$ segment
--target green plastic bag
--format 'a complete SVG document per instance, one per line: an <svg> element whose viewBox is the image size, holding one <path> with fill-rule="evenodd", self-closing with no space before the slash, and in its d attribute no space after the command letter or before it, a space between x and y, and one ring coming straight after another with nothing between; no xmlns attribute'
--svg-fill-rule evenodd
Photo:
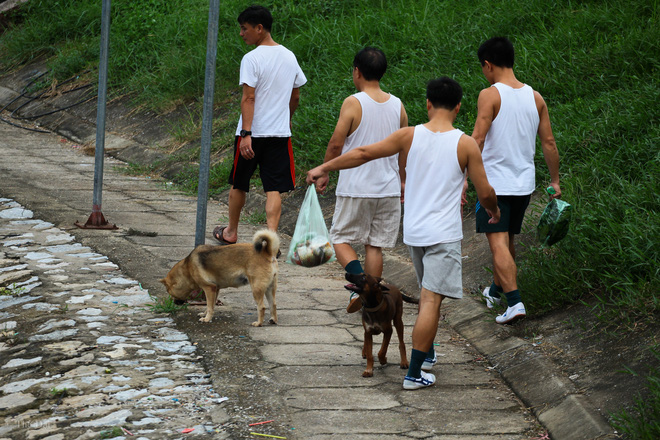
<svg viewBox="0 0 660 440"><path fill-rule="evenodd" d="M333 246L330 240L329 235L318 199L314 185L310 185L308 188L300 209L296 225L287 256L287 262L306 267L314 267L335 259Z"/></svg>
<svg viewBox="0 0 660 440"><path fill-rule="evenodd" d="M559 199L552 199L547 205L540 218L537 228L537 232L538 238L542 245L548 247L558 242L566 236L568 232L572 215L572 206L568 203ZM552 187L547 187L548 195L556 193Z"/></svg>

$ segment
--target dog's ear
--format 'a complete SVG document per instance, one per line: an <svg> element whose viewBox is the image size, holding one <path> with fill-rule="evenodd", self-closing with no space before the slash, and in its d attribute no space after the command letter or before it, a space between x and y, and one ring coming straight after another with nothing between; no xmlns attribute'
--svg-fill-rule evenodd
<svg viewBox="0 0 660 440"><path fill-rule="evenodd" d="M380 287L382 292L388 292L390 291L389 287L385 286L387 285L380 284L380 283L379 281L379 285Z"/></svg>
<svg viewBox="0 0 660 440"><path fill-rule="evenodd" d="M161 279L159 281L166 286L167 286L167 282L165 278Z"/></svg>
<svg viewBox="0 0 660 440"><path fill-rule="evenodd" d="M383 278L381 277L375 277L375 280L378 281L376 282L380 284L383 280Z"/></svg>

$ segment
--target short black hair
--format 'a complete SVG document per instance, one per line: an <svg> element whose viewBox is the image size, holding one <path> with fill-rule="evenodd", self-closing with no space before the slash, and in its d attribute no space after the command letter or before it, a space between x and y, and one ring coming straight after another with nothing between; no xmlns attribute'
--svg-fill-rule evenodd
<svg viewBox="0 0 660 440"><path fill-rule="evenodd" d="M270 12L266 7L257 5L252 5L240 13L237 20L240 25L247 23L253 26L261 24L266 31L271 32L273 20L272 16Z"/></svg>
<svg viewBox="0 0 660 440"><path fill-rule="evenodd" d="M365 47L356 54L353 61L353 66L358 68L366 80L371 81L376 80L380 81L387 69L387 61L385 55L382 50L374 47Z"/></svg>
<svg viewBox="0 0 660 440"><path fill-rule="evenodd" d="M453 110L461 101L463 92L462 88L458 82L448 77L439 77L428 82L427 87L426 97L431 103L434 108L441 108L449 110Z"/></svg>
<svg viewBox="0 0 660 440"><path fill-rule="evenodd" d="M487 61L496 66L501 67L512 68L514 64L514 48L512 43L507 37L494 37L482 43L477 52L478 57L482 67Z"/></svg>

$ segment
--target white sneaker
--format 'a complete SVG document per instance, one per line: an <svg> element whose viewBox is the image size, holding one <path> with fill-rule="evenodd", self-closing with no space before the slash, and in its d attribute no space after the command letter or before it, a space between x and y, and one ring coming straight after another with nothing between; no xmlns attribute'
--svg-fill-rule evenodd
<svg viewBox="0 0 660 440"><path fill-rule="evenodd" d="M496 304L498 307L501 303L501 298L494 297L490 296L489 291L490 291L490 287L486 287L482 293L482 296L485 298L486 302L487 308L492 309Z"/></svg>
<svg viewBox="0 0 660 440"><path fill-rule="evenodd" d="M526 311L523 303L520 302L510 307L508 307L505 313L496 317L496 322L500 324L508 324L513 322L526 316Z"/></svg>
<svg viewBox="0 0 660 440"><path fill-rule="evenodd" d="M422 371L430 371L437 361L437 355L433 355L435 356L432 358L426 358L423 363L421 367Z"/></svg>
<svg viewBox="0 0 660 440"><path fill-rule="evenodd" d="M435 375L421 371L421 378L414 378L409 376L405 376L403 383L403 388L407 390L415 390L421 388L432 386L435 382Z"/></svg>

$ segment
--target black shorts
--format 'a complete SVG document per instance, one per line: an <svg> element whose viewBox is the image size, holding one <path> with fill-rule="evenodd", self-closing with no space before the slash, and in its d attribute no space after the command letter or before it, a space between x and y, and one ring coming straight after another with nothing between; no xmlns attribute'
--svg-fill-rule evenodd
<svg viewBox="0 0 660 440"><path fill-rule="evenodd" d="M489 224L488 221L490 217L483 206L478 201L476 208L476 233L507 232L511 234L520 234L525 213L530 201L531 195L525 196L498 196L497 199L501 214L500 221L496 224Z"/></svg>
<svg viewBox="0 0 660 440"><path fill-rule="evenodd" d="M295 188L295 169L292 146L290 137L280 137L252 138L252 146L255 156L249 160L245 159L239 151L241 136L236 136L234 147L234 159L228 182L236 189L249 192L250 180L258 165L263 188L265 192L277 191L281 193L290 191Z"/></svg>

